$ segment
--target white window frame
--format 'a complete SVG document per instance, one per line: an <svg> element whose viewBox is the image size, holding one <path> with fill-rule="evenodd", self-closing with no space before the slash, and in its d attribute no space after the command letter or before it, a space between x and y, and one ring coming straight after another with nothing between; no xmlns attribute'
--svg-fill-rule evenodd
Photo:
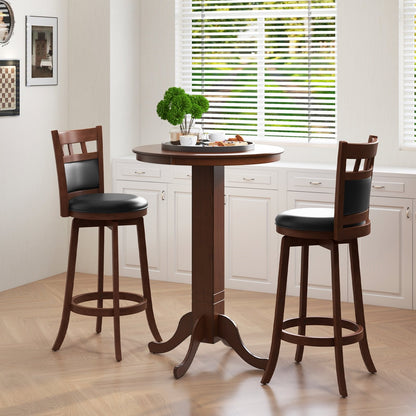
<svg viewBox="0 0 416 416"><path fill-rule="evenodd" d="M183 87L189 94L192 89L192 76L183 77L184 71L183 67L187 67L187 71L192 71L190 68L192 64L190 52L192 37L184 35L183 25L190 24L184 21L182 14L182 8L186 8L189 14L192 6L192 0L176 0L176 24L175 28L176 32L176 51L175 76L176 86ZM265 137L260 134L256 141L279 143L277 142L300 143L312 143L332 145L337 142L337 86L337 58L335 52L335 68L334 72L335 80L335 86L334 90L335 98L333 109L335 113L334 127L332 136L324 139L299 137L293 136L289 138L279 137ZM336 20L336 5L332 12ZM259 126L265 125L260 116ZM337 41L337 30L335 27L335 44Z"/></svg>

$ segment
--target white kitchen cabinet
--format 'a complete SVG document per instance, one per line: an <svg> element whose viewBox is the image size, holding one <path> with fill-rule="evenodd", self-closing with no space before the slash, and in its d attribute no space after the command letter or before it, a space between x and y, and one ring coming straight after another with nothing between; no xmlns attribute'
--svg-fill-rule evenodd
<svg viewBox="0 0 416 416"><path fill-rule="evenodd" d="M168 256L169 280L182 283L191 283L192 258L192 213L191 184L188 177L188 183L177 183L169 184L168 199L168 250L167 252ZM188 173L184 170L185 178Z"/></svg>
<svg viewBox="0 0 416 416"><path fill-rule="evenodd" d="M167 238L168 234L167 225L167 216L168 212L166 199L167 195L167 191L166 184L155 182L127 181L116 181L115 192L135 194L146 198L149 204L148 212L144 219L149 270L149 274L151 278L159 280L165 280L168 274L167 267ZM138 251L137 235L134 226L122 226L120 230L120 274L125 276L138 277L139 275L138 271L140 266Z"/></svg>
<svg viewBox="0 0 416 416"><path fill-rule="evenodd" d="M275 186L276 182L274 176L264 172L260 174L255 170L245 170L244 174L237 169L227 168L226 184L238 185L234 187L225 186L225 287L268 292L275 292L277 256L276 258L277 242L278 238L274 228L274 219L277 209L277 192L258 188ZM191 223L192 214L191 185L191 170L183 167L175 167L173 175L174 182L169 184L168 199L168 248L169 280L186 283L190 283L191 279L192 232ZM244 188L237 186L247 181Z"/></svg>
<svg viewBox="0 0 416 416"><path fill-rule="evenodd" d="M409 194L412 184L405 179L375 175L370 203L370 218L372 222L372 230L370 235L359 239L359 249L364 303L368 304L406 308L412 308L413 297L412 290L412 249L413 245L412 206L412 199L400 198L398 196ZM288 191L288 208L296 208L312 206L332 207L334 198L334 171L295 171L288 174L288 188L303 192ZM320 247L312 247L310 253L309 296L319 298L331 298L331 276L329 251ZM341 300L353 302L350 273L348 245L340 245L340 256ZM300 249L296 249L295 257L290 269L288 288L288 294L299 295L300 263Z"/></svg>
<svg viewBox="0 0 416 416"><path fill-rule="evenodd" d="M279 238L275 230L274 219L278 210L278 170L273 166L264 165L260 166L249 166L227 167L225 171L225 252L226 261L225 274L225 286L231 288L274 293L276 289L277 275L277 254Z"/></svg>
<svg viewBox="0 0 416 416"><path fill-rule="evenodd" d="M276 279L277 247L277 236L273 226L276 209L276 193L270 195L269 191L253 189L226 188L225 204L225 287L267 292L274 292ZM169 213L168 226L169 239L168 248L169 270L169 280L185 283L191 283L192 230L191 225L191 194L190 187L183 184L170 184L168 198ZM247 219L247 215L253 218Z"/></svg>
<svg viewBox="0 0 416 416"><path fill-rule="evenodd" d="M267 292L275 292L277 277L277 255L278 237L275 230L274 221L277 210L277 190L272 190L226 187L225 239L226 243L226 271L225 275L226 287L240 289Z"/></svg>
<svg viewBox="0 0 416 416"><path fill-rule="evenodd" d="M274 220L277 210L277 171L273 169L227 167L225 177L225 277L225 287L270 292L275 292L277 256L278 237L275 231ZM192 266L191 225L192 218L191 187L192 169L185 166L169 166L144 164L128 158L114 162L114 188L116 192L136 193L148 199L149 207L148 214L145 218L150 272L152 278L185 283L190 283ZM123 274L129 276L137 276L138 259L135 255L136 243L132 229L122 229L120 267Z"/></svg>
<svg viewBox="0 0 416 416"><path fill-rule="evenodd" d="M328 207L333 205L335 186L335 166L322 166L285 164L280 162L267 165L225 167L225 285L229 288L269 292L275 292L277 278L280 243L280 237L275 230L274 217L283 210L297 207L316 206ZM371 200L372 233L359 240L364 303L370 304L406 308L416 308L416 268L412 261L416 258L416 170L376 169L374 176ZM132 158L115 159L113 167L114 190L118 192L135 193L149 199L149 210L145 220L150 272L151 278L186 283L191 282L191 182L192 172L190 167L149 164L139 162ZM331 296L330 251L320 247L311 247L310 258L309 297L329 299ZM120 270L123 275L137 277L139 265L136 236L133 228L121 227ZM341 245L340 252L341 294L343 301L352 301L349 259L347 245ZM289 268L288 294L297 296L299 292L300 260L300 250L292 249Z"/></svg>
<svg viewBox="0 0 416 416"><path fill-rule="evenodd" d="M369 304L412 309L412 200L408 199L380 197L372 197L370 203L370 214L372 230L370 235L359 239L359 252L361 263L362 286L364 303ZM348 300L353 302L352 288L349 288Z"/></svg>
<svg viewBox="0 0 416 416"><path fill-rule="evenodd" d="M175 166L154 165L140 162L130 158L116 160L113 167L115 192L130 193L142 196L148 200L149 206L147 215L144 217L150 277L159 280L190 283L191 275L191 169L187 167ZM140 266L137 251L137 244L134 227L127 226L120 229L120 273L126 276L139 277L138 271Z"/></svg>

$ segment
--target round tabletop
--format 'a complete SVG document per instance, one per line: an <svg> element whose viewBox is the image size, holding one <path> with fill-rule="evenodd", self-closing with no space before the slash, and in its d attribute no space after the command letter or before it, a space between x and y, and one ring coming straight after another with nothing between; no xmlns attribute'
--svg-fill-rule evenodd
<svg viewBox="0 0 416 416"><path fill-rule="evenodd" d="M260 145L256 144L254 149L249 151L241 152L213 153L181 152L162 150L161 144L154 144L136 147L132 150L136 155L137 160L144 162L151 163L178 165L205 166L218 166L255 164L268 163L280 160L280 156L285 151L281 147L269 145Z"/></svg>

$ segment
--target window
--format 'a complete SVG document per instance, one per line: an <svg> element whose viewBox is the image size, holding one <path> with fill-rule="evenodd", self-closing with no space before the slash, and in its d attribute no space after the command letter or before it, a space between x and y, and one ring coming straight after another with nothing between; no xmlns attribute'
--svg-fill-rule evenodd
<svg viewBox="0 0 416 416"><path fill-rule="evenodd" d="M403 147L416 146L416 108L415 104L416 96L415 84L416 58L415 50L416 8L416 2L409 0L402 0L401 5L401 37L400 41L401 49L401 84L400 88L401 122L400 140Z"/></svg>
<svg viewBox="0 0 416 416"><path fill-rule="evenodd" d="M222 130L229 134L237 134L270 140L301 140L306 141L336 139L336 0L277 0L273 1L209 0L176 0L177 9L176 23L176 76L177 84L189 93L202 94L210 100L210 109L201 121L205 130Z"/></svg>

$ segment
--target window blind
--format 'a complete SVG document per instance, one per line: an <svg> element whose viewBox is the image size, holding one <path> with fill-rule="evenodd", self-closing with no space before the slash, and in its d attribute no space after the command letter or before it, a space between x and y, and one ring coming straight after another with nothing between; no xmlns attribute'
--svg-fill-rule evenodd
<svg viewBox="0 0 416 416"><path fill-rule="evenodd" d="M402 145L409 146L416 146L416 108L415 104L416 96L415 82L416 58L415 50L416 8L416 1L406 0L402 0L401 16L402 20L401 25L401 37L400 41L401 49L401 95L400 99L401 107L401 130L400 134Z"/></svg>
<svg viewBox="0 0 416 416"><path fill-rule="evenodd" d="M227 133L273 140L300 139L307 141L314 139L334 139L336 131L336 0L278 0L272 1L202 0L176 0L176 83L191 94L202 94L210 101L210 109L204 116L202 123L205 130L222 130Z"/></svg>

